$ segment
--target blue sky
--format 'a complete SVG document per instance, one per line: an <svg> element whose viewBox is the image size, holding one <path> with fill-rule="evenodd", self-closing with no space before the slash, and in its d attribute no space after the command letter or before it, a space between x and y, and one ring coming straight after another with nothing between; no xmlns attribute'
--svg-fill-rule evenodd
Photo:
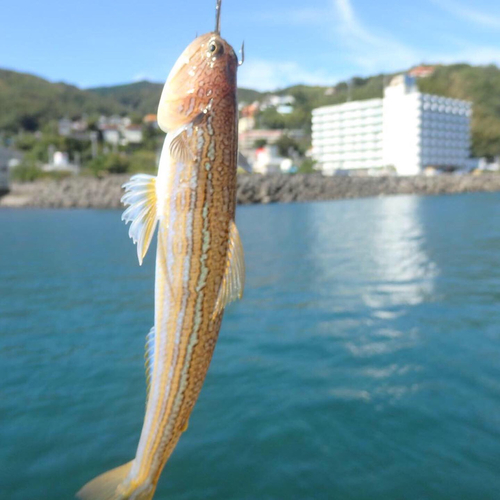
<svg viewBox="0 0 500 500"><path fill-rule="evenodd" d="M239 73L239 85L268 91L296 83L331 84L347 78L401 70L422 62L468 62L474 64L500 63L500 3L496 0L377 0L222 0L222 35L237 48L244 38L246 46L246 61ZM33 73L54 81L63 81L85 87L123 83L143 79L163 82L178 56L194 36L213 29L215 0L141 0L88 0L84 2L53 0L5 2L0 8L2 27L0 31L0 67Z"/></svg>

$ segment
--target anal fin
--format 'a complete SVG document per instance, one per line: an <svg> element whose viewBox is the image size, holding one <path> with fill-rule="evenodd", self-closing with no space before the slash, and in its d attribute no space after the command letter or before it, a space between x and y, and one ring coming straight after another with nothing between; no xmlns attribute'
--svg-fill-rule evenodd
<svg viewBox="0 0 500 500"><path fill-rule="evenodd" d="M155 327L152 327L146 338L145 363L146 375L146 379L147 393L146 402L149 398L149 395L151 382L154 370L155 344Z"/></svg>
<svg viewBox="0 0 500 500"><path fill-rule="evenodd" d="M226 269L216 303L214 317L218 315L229 303L242 297L245 279L245 268L243 248L239 234L235 223L231 220L229 234L229 242L227 256Z"/></svg>

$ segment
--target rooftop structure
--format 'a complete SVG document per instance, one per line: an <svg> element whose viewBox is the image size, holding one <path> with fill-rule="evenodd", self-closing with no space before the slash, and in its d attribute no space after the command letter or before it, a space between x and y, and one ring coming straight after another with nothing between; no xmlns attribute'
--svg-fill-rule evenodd
<svg viewBox="0 0 500 500"><path fill-rule="evenodd" d="M152 127L158 129L159 127L157 121L157 115L155 114L146 114L143 119L143 123L147 126Z"/></svg>
<svg viewBox="0 0 500 500"><path fill-rule="evenodd" d="M254 117L259 110L260 106L258 102L254 102L254 103L248 105L242 106L240 111L241 117Z"/></svg>
<svg viewBox="0 0 500 500"><path fill-rule="evenodd" d="M466 169L469 163L471 102L420 93L413 78L408 75L397 75L385 89L383 98L350 102L313 109L313 155L322 171L327 174L356 170L387 169L394 170L401 175L415 175L421 173L428 167L448 169Z"/></svg>
<svg viewBox="0 0 500 500"><path fill-rule="evenodd" d="M253 104L243 106L240 108L240 112L239 123L238 128L239 132L245 132L254 129L255 125L255 117L260 108L260 106L258 102L251 103Z"/></svg>
<svg viewBox="0 0 500 500"><path fill-rule="evenodd" d="M411 76L417 78L425 78L432 75L433 74L435 70L435 66L424 65L420 65L411 69L408 73Z"/></svg>

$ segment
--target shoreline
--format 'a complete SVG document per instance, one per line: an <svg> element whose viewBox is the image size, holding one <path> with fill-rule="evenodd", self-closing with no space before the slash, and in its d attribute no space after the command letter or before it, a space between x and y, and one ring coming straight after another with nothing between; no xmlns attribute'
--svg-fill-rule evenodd
<svg viewBox="0 0 500 500"><path fill-rule="evenodd" d="M413 177L327 177L320 174L273 174L269 175L242 175L238 177L237 204L283 203L292 202L321 201L411 194L424 195L454 194L472 192L500 192L500 174L466 175L443 175L432 177L419 176ZM121 185L131 177L127 175L110 175L101 179L90 177L73 177L62 180L42 180L29 183L13 183L9 193L0 197L0 208L85 208L114 209L123 207L120 201L123 192Z"/></svg>

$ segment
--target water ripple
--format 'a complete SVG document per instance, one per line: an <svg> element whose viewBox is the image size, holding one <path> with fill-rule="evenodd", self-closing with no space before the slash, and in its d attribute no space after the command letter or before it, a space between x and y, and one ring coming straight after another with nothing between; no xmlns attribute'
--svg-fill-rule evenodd
<svg viewBox="0 0 500 500"><path fill-rule="evenodd" d="M162 475L156 499L341 499L470 500L498 498L500 451L500 196L483 194L425 198L405 197L239 208L238 221L245 249L248 274L244 300L228 307L209 375L186 432ZM0 389L0 496L14 500L39 499L66 500L92 476L132 459L142 423L145 396L143 359L144 339L153 319L153 257L141 269L117 211L0 211L0 362L3 374Z"/></svg>

